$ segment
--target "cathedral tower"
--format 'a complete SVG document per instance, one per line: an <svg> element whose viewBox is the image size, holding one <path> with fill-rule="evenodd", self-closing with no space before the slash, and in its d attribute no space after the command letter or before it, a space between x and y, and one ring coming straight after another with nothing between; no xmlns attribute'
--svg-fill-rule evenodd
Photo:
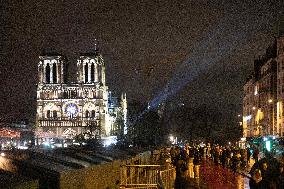
<svg viewBox="0 0 284 189"><path fill-rule="evenodd" d="M77 64L78 72L77 79L79 83L90 84L99 84L105 86L105 65L102 56L97 52L93 53L81 54L78 60L77 59Z"/></svg>
<svg viewBox="0 0 284 189"><path fill-rule="evenodd" d="M38 68L39 80L39 84L62 84L66 78L66 75L64 75L65 70L63 61L64 62L65 61L64 57L60 55L50 55L47 54L39 56L40 62L39 60Z"/></svg>

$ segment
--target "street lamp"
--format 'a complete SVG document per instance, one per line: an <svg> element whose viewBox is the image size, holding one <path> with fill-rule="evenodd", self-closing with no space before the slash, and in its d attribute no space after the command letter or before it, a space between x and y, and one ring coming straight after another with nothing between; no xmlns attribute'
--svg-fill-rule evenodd
<svg viewBox="0 0 284 189"><path fill-rule="evenodd" d="M171 134L169 137L170 142L173 143L174 142L174 138Z"/></svg>

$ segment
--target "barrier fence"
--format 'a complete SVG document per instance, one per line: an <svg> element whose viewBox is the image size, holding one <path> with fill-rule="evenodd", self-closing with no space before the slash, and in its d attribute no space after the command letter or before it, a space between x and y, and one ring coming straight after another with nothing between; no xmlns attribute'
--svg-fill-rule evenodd
<svg viewBox="0 0 284 189"><path fill-rule="evenodd" d="M174 187L176 176L176 172L174 171L176 171L174 167L171 167L171 168L164 170L160 171L160 176L162 183L163 189L173 189Z"/></svg>
<svg viewBox="0 0 284 189"><path fill-rule="evenodd" d="M159 189L161 188L166 189L173 189L174 187L175 175L175 169L171 167L172 168L165 168L165 166L155 165L123 165L121 166L120 175L120 182L121 180L120 188L123 189L131 189L129 188L135 189L139 188L150 189L158 188Z"/></svg>

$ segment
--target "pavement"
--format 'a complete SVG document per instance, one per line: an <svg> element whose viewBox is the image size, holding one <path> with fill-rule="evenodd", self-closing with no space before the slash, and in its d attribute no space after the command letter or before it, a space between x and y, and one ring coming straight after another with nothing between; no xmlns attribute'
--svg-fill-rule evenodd
<svg viewBox="0 0 284 189"><path fill-rule="evenodd" d="M196 179L198 178L176 178L175 187L175 189L208 189L208 187L199 179L201 178Z"/></svg>
<svg viewBox="0 0 284 189"><path fill-rule="evenodd" d="M254 162L252 161L251 160L249 166L245 169L237 172L233 172L231 169L225 168L220 165L216 165L211 161L206 159L202 163L200 169L200 178L193 178L193 179L182 177L184 178L177 178L176 180L175 189L249 189L249 180L250 176L248 173L250 169Z"/></svg>

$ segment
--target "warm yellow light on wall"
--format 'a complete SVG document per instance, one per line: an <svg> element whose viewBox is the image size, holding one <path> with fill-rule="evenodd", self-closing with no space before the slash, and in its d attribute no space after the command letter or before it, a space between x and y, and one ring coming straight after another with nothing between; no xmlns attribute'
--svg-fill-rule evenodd
<svg viewBox="0 0 284 189"><path fill-rule="evenodd" d="M261 109L258 109L255 119L256 123L259 123L259 121L264 119L264 112L261 111Z"/></svg>
<svg viewBox="0 0 284 189"><path fill-rule="evenodd" d="M258 95L258 88L259 87L255 86L254 95Z"/></svg>
<svg viewBox="0 0 284 189"><path fill-rule="evenodd" d="M283 110L283 102L282 101L278 101L277 104L277 118L278 122L282 119L282 115L281 117Z"/></svg>

